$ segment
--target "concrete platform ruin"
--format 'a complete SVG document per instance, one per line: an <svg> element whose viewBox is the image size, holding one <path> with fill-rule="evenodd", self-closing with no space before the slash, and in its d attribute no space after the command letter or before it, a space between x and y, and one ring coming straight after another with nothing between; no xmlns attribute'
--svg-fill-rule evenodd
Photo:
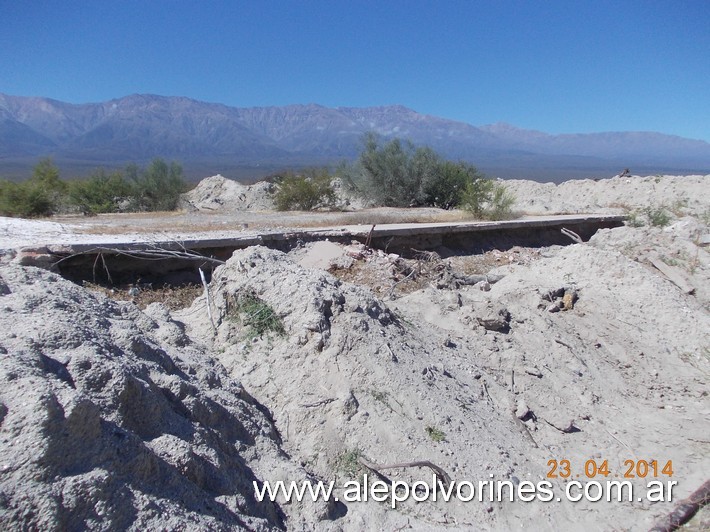
<svg viewBox="0 0 710 532"><path fill-rule="evenodd" d="M313 229L269 230L258 232L235 231L230 234L205 232L172 236L168 233L138 235L101 235L81 234L63 238L61 243L42 243L36 246L24 246L17 250L17 258L22 264L49 267L57 270L65 277L76 280L91 279L102 282L106 281L104 272L111 272L111 279L159 277L165 279L195 278L198 266L209 272L217 264L228 259L235 250L257 245L287 251L304 243L322 240L348 244L357 241L373 247L407 256L413 254L415 250L438 250L443 256L470 253L479 253L492 249L507 249L516 245L533 247L557 244L562 245L574 243L560 231L566 229L573 232L586 242L598 229L622 226L625 217L616 215L559 215L540 217L529 217L506 221L365 225L349 225ZM139 253L157 251L193 252L199 257L187 258L176 255L149 258Z"/></svg>

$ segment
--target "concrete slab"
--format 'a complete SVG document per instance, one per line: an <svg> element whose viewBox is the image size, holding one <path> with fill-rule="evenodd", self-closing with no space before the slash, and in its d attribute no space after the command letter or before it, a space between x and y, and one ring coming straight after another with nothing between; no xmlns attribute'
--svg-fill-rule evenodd
<svg viewBox="0 0 710 532"><path fill-rule="evenodd" d="M305 255L297 262L302 266L310 268L317 268L327 270L335 259L343 256L344 252L341 245L328 241L314 242Z"/></svg>

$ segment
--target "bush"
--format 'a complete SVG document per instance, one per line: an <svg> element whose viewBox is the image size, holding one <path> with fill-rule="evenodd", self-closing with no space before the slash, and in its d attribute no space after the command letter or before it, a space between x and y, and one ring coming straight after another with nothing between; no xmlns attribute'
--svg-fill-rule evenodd
<svg viewBox="0 0 710 532"><path fill-rule="evenodd" d="M355 164L341 166L339 172L344 182L357 193L376 205L398 207L431 206L447 209L462 206L480 217L500 219L510 216L514 199L506 190L504 186L486 178L476 167L468 163L447 161L428 147L415 147L412 143L394 139L381 146L378 137L371 133L364 137L364 148Z"/></svg>
<svg viewBox="0 0 710 532"><path fill-rule="evenodd" d="M60 179L59 169L54 164L50 158L42 158L34 168L31 180L35 182L45 193L61 195L66 191L67 186L65 182Z"/></svg>
<svg viewBox="0 0 710 532"><path fill-rule="evenodd" d="M492 180L483 178L479 178L473 180L468 183L462 195L461 202L461 207L475 215L476 217L493 220L499 220L510 218L512 214L511 209L515 199L513 195L508 192L505 186Z"/></svg>
<svg viewBox="0 0 710 532"><path fill-rule="evenodd" d="M394 139L380 147L378 137L373 134L367 134L364 139L364 148L355 166L344 179L352 184L357 192L376 205L396 207L407 207L425 204L422 186L423 182L431 182L439 158L430 148L415 148L411 142Z"/></svg>
<svg viewBox="0 0 710 532"><path fill-rule="evenodd" d="M462 162L454 163L450 161L441 161L437 167L437 171L433 178L424 183L424 189L426 204L445 209L450 209L461 204L465 192L471 183L482 181L487 181L481 173L472 165Z"/></svg>
<svg viewBox="0 0 710 532"><path fill-rule="evenodd" d="M283 323L272 307L265 302L254 293L250 291L240 294L236 294L232 300L228 300L227 310L227 314L231 319L235 319L240 322L246 329L246 334L248 338L254 338L262 336L266 333L272 332L278 335L283 335L285 331Z"/></svg>
<svg viewBox="0 0 710 532"><path fill-rule="evenodd" d="M130 165L125 169L132 191L130 210L137 211L168 211L176 209L179 201L180 195L187 190L188 186L184 179L182 166L174 162L169 164L159 158L152 161L148 168L141 170L137 165Z"/></svg>
<svg viewBox="0 0 710 532"><path fill-rule="evenodd" d="M430 426L426 426L425 430L427 434L433 441L438 443L446 440L446 434L438 428Z"/></svg>
<svg viewBox="0 0 710 532"><path fill-rule="evenodd" d="M663 227L669 225L671 220L670 216L663 205L655 208L651 207L646 207L643 211L652 226Z"/></svg>
<svg viewBox="0 0 710 532"><path fill-rule="evenodd" d="M515 196L507 190L505 186L499 183L495 183L494 185L492 197L488 205L488 209L484 213L484 217L485 217L491 220L499 220L508 219L513 216L512 207L515 202Z"/></svg>
<svg viewBox="0 0 710 532"><path fill-rule="evenodd" d="M188 188L183 176L182 166L174 162L169 164L161 159L156 159L144 170L133 164L126 168L127 179L120 171L107 175L104 170L99 170L88 179L69 183L60 179L59 171L49 158L44 158L35 166L32 177L25 182L17 183L6 181L0 182L0 215L27 217L48 216L63 210L72 205L89 214L118 211L121 200L128 200L128 211L137 211L175 210L181 194Z"/></svg>
<svg viewBox="0 0 710 532"><path fill-rule="evenodd" d="M68 193L70 203L76 206L83 212L87 214L94 214L118 212L120 202L130 197L133 193L131 185L120 172L115 172L109 175L102 169L94 173L89 179L72 182L69 186Z"/></svg>
<svg viewBox="0 0 710 532"><path fill-rule="evenodd" d="M627 213L626 224L632 227L642 227L647 224L658 227L664 227L670 224L671 220L670 215L664 206L662 205L656 207L648 206L642 209L630 210Z"/></svg>
<svg viewBox="0 0 710 532"><path fill-rule="evenodd" d="M290 173L278 179L279 189L275 196L276 208L281 211L290 210L312 210L323 207L332 207L336 198L335 192L331 183L332 179L327 169L310 169L299 175Z"/></svg>
<svg viewBox="0 0 710 532"><path fill-rule="evenodd" d="M11 216L28 217L50 216L57 211L66 191L66 184L59 178L59 171L50 158L42 158L34 168L32 177L27 181L20 183L5 181L0 186L0 214Z"/></svg>
<svg viewBox="0 0 710 532"><path fill-rule="evenodd" d="M30 180L22 183L17 183L6 181L0 182L0 215L30 218L51 215L55 209L55 204L47 193L35 182Z"/></svg>

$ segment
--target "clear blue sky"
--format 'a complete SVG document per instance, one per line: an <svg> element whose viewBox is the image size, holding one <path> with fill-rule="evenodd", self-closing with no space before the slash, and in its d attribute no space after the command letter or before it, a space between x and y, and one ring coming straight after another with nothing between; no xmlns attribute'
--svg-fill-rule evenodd
<svg viewBox="0 0 710 532"><path fill-rule="evenodd" d="M74 0L0 0L0 92L16 95L43 96L76 103L95 102L137 93L183 96L241 107L315 103L331 107L402 104L421 112L481 125L500 121L552 133L633 130L657 131L710 141L710 0L606 0L374 1L304 0L300 1Z"/></svg>

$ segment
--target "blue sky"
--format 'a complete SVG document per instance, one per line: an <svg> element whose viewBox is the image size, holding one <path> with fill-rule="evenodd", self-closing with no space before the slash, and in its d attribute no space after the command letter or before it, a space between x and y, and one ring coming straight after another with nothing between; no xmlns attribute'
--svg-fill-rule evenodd
<svg viewBox="0 0 710 532"><path fill-rule="evenodd" d="M499 121L552 133L637 130L662 132L710 141L710 0L577 1L573 0L485 1L338 1L216 1L158 0L84 1L0 0L0 92L16 95L44 96L75 103L95 102L137 93L183 96L241 107L315 103L331 107L402 104L420 112L480 125Z"/></svg>

